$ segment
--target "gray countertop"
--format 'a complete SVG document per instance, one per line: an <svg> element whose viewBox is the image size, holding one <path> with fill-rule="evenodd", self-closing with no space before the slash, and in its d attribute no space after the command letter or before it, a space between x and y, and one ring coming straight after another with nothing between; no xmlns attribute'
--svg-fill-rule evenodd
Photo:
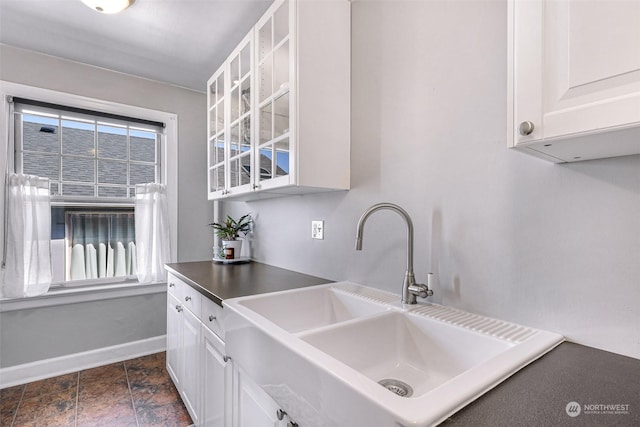
<svg viewBox="0 0 640 427"><path fill-rule="evenodd" d="M238 297L285 290L327 283L332 282L329 280L255 262L232 264L223 264L212 261L197 261L166 264L167 270L175 275L221 306L223 300Z"/></svg>
<svg viewBox="0 0 640 427"><path fill-rule="evenodd" d="M640 426L640 360L572 343L565 342L541 358L513 375L498 386L450 417L443 425L479 426ZM580 413L574 417L568 416L567 407L572 401L580 405ZM602 405L618 405L607 407Z"/></svg>
<svg viewBox="0 0 640 427"><path fill-rule="evenodd" d="M640 360L572 343L566 342L520 371L450 417L443 425L481 426L640 426ZM328 280L254 262L243 264L219 264L211 261L170 264L166 266L168 270L220 305L224 299L309 286L331 282ZM575 418L568 415L567 406L573 402L579 404L580 412Z"/></svg>

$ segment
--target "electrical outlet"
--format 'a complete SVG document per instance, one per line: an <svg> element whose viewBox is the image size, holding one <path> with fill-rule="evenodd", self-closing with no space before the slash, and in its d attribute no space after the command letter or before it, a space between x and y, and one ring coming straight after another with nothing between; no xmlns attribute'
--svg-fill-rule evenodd
<svg viewBox="0 0 640 427"><path fill-rule="evenodd" d="M313 220L311 223L311 235L312 239L318 239L323 240L324 238L324 221L322 220Z"/></svg>

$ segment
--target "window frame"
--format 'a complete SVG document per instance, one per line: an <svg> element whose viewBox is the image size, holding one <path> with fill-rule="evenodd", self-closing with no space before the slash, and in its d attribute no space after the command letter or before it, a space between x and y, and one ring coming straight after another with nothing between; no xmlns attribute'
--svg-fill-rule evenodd
<svg viewBox="0 0 640 427"><path fill-rule="evenodd" d="M85 185L89 184L93 186L94 195L65 195L58 192L51 194L51 202L60 205L79 203L123 205L133 205L134 197L129 196L132 186L130 179L132 165L154 165L155 182L163 182L163 152L166 141L166 136L163 129L159 132L152 128L146 132L156 134L156 149L154 162L150 162L132 159L130 155L131 138L136 137L131 134L142 130L137 127L134 119L128 121L123 118L115 119L106 114L100 117L101 112L95 111L95 115L71 111L75 108L61 105L56 108L35 105L31 107L28 103L17 101L22 105L28 107L15 114L13 130L14 138L14 170L24 171L24 163L25 153L41 154L51 157L56 157L60 168L58 178L50 182L58 184L58 191L66 185ZM31 116L48 117L58 121L57 128L58 150L56 154L24 149L24 116L22 119L23 127L16 126L19 114ZM75 120L80 121L85 121L93 126L94 138L93 144L95 152L92 156L84 156L64 152L64 127L63 122ZM114 159L100 156L100 127L107 127L111 126L126 129L126 147L127 155L126 159ZM79 159L90 160L94 162L94 178L92 182L65 180L63 166L66 159ZM101 161L123 163L127 165L127 184L102 183L99 179ZM124 188L128 197L105 197L98 195L101 187ZM108 120L109 124L104 123Z"/></svg>
<svg viewBox="0 0 640 427"><path fill-rule="evenodd" d="M177 142L177 114L104 100L24 85L0 80L0 122L2 131L2 145L0 152L0 175L5 176L7 171L15 171L15 148L12 141L7 137L14 131L14 121L11 115L12 108L7 97L17 97L36 100L68 107L96 111L107 114L130 117L157 122L165 123L164 136L159 153L160 159L160 182L167 185L167 193L169 209L171 258L170 262L177 260L177 191L178 187L177 170L178 149ZM59 287L68 289L72 287L85 287L91 285L119 286L125 283L136 283L137 279L129 277L125 278L94 279L57 282L52 285L52 289ZM134 200L129 198L116 200L104 198L105 203L109 206L133 206ZM52 197L52 205L84 205L86 201L77 200L75 201L67 200L61 203ZM5 227L0 230L0 236L3 243L0 247L0 256L4 256ZM0 191L3 202L5 199L5 185ZM4 209L0 214L4 223Z"/></svg>

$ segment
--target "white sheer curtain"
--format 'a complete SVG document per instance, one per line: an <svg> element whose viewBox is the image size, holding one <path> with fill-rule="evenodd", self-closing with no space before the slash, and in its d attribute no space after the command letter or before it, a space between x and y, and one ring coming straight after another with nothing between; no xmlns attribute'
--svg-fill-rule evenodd
<svg viewBox="0 0 640 427"><path fill-rule="evenodd" d="M51 231L51 215L49 189L49 180L32 175L12 174L8 177L7 211L6 218L7 223L6 248L6 265L2 273L2 297L26 297L39 295L47 292L51 284L52 276L50 243Z"/></svg>
<svg viewBox="0 0 640 427"><path fill-rule="evenodd" d="M167 274L164 266L170 259L170 239L168 209L168 204L165 184L136 184L135 213L136 253L137 265L137 276L140 283L145 283L166 281Z"/></svg>

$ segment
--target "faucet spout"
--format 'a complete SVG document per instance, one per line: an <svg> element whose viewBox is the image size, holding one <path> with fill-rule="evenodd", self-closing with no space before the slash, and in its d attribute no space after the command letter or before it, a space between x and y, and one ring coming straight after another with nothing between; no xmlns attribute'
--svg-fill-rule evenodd
<svg viewBox="0 0 640 427"><path fill-rule="evenodd" d="M362 250L362 245L364 225L368 218L376 211L385 209L394 211L400 215L405 220L407 227L407 265L402 290L402 303L409 304L416 304L416 295L430 295L433 293L424 285L416 284L413 268L413 240L414 232L412 220L407 212L399 206L391 203L379 203L370 207L363 213L358 222L357 227L355 250Z"/></svg>

